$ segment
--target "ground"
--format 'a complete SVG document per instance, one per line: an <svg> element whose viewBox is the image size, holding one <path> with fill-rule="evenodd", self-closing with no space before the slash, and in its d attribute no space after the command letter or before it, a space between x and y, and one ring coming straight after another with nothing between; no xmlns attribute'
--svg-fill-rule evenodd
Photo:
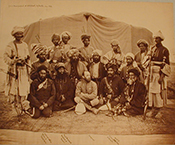
<svg viewBox="0 0 175 145"><path fill-rule="evenodd" d="M148 134L146 135L155 134L175 134L175 96L174 92L175 88L175 64L172 67L172 74L168 80L168 84L169 88L168 93L168 106L161 109L161 115L157 118L147 118L144 121L142 115L135 117L126 117L121 115L113 118L105 115L108 112L101 112L97 115L95 115L91 112L87 112L86 114L80 115L76 115L73 110L65 113L54 112L51 118L40 117L39 119L32 119L26 114L21 117L16 117L16 113L13 111L12 107L8 104L3 92L0 95L0 129L4 129L21 130L37 132L57 133L76 134L101 134L105 135L109 134L114 135L137 135Z"/></svg>

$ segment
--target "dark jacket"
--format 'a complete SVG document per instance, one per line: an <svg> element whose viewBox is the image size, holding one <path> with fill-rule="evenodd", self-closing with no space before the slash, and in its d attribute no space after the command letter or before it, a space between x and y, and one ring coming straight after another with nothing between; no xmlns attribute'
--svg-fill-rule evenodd
<svg viewBox="0 0 175 145"><path fill-rule="evenodd" d="M124 83L121 78L117 75L116 75L110 79L107 77L103 78L100 84L99 93L101 95L104 97L105 97L107 96L109 91L105 81L105 78L107 78L109 84L112 84L110 85L114 93L114 95L112 99L114 99L120 95L123 91L125 85L124 84Z"/></svg>
<svg viewBox="0 0 175 145"><path fill-rule="evenodd" d="M38 87L41 83L42 82L38 79L36 79L31 83L30 92L30 99L29 99L32 106L39 108L42 104L43 106L43 102L47 103L49 105L47 106L52 106L53 103L55 99L56 94L55 85L54 87L54 82L52 80L48 79L47 80L46 85L40 89L38 89Z"/></svg>
<svg viewBox="0 0 175 145"><path fill-rule="evenodd" d="M130 105L138 108L143 108L145 100L146 93L146 89L145 85L138 81L136 81L135 84L133 93L133 97L131 101L130 100ZM126 100L124 92L123 92L120 99L120 103L122 103L122 104L128 101ZM131 94L131 89L130 92L129 94Z"/></svg>

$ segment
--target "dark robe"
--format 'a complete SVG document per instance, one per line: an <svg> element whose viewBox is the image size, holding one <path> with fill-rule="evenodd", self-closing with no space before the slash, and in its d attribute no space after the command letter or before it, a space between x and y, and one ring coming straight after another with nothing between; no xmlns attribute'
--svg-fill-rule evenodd
<svg viewBox="0 0 175 145"><path fill-rule="evenodd" d="M137 80L133 86L129 86L128 89L129 89L129 93L128 93L131 98L132 95L132 98L130 102L131 107L128 109L127 109L126 113L128 113L130 115L138 115L143 114L144 109L144 105L146 94L146 87L143 85L145 84L143 84ZM121 104L124 104L129 101L126 98L126 96L125 91L124 91L121 96L120 101Z"/></svg>
<svg viewBox="0 0 175 145"><path fill-rule="evenodd" d="M53 110L56 111L70 108L71 107L75 105L73 104L75 104L73 99L74 97L75 87L71 81L70 78L66 72L65 74L61 75L58 74L55 80L56 94L56 98L54 103ZM60 95L64 95L65 99L66 100L62 102L61 99Z"/></svg>

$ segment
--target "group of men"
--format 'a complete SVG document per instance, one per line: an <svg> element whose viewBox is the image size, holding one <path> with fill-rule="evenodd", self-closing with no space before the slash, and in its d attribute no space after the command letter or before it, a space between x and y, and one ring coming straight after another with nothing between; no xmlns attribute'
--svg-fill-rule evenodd
<svg viewBox="0 0 175 145"><path fill-rule="evenodd" d="M95 49L90 45L90 35L86 33L82 34L81 38L83 45L81 48L77 48L71 45L69 41L72 37L70 32L66 31L59 35L54 33L51 39L54 46L48 47L41 44L32 44L31 49L38 59L38 60L30 64L30 56L28 52L28 47L26 43L22 41L24 29L20 27L14 27L11 34L16 39L8 44L4 54L4 59L8 66L5 94L7 96L10 103L14 104L17 114L20 115L24 112L28 114L33 118L37 118L41 115L49 117L51 116L53 111L57 111L75 108L75 113L80 115L86 112L86 110L92 111L95 114L102 110L109 110L112 115L124 114L126 116L131 116L143 114L147 95L149 99L149 106L153 108L149 115L149 116L154 117L158 114L160 108L163 107L163 101L166 105L166 83L165 79L170 73L169 51L160 43L165 39L160 30L154 37L156 45L149 49L148 41L141 39L136 43L140 50L136 55L132 53L123 54L118 40L115 39L111 41L111 51L110 51L103 55L101 50Z"/></svg>

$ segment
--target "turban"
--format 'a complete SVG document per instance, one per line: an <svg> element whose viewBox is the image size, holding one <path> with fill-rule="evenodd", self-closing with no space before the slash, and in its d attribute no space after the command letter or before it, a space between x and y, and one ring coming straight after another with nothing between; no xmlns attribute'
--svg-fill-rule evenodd
<svg viewBox="0 0 175 145"><path fill-rule="evenodd" d="M160 30L158 32L154 34L154 38L159 37L163 40L165 39L165 38Z"/></svg>
<svg viewBox="0 0 175 145"><path fill-rule="evenodd" d="M11 34L13 37L15 33L20 32L24 32L24 28L23 27L15 26L12 31Z"/></svg>
<svg viewBox="0 0 175 145"><path fill-rule="evenodd" d="M47 67L44 65L42 65L37 68L37 72L41 72L39 71L44 70L47 72Z"/></svg>
<svg viewBox="0 0 175 145"><path fill-rule="evenodd" d="M92 56L94 55L98 55L101 56L102 54L102 50L96 49L95 49L92 54Z"/></svg>
<svg viewBox="0 0 175 145"><path fill-rule="evenodd" d="M148 46L149 45L147 41L143 39L141 39L137 41L137 46L139 47L140 44L144 44L147 48Z"/></svg>
<svg viewBox="0 0 175 145"><path fill-rule="evenodd" d="M65 68L65 64L61 62L60 62L55 66L55 70L57 70L61 67Z"/></svg>
<svg viewBox="0 0 175 145"><path fill-rule="evenodd" d="M130 53L128 53L124 56L126 57L130 56L134 61L134 56L135 58L134 54L129 52Z"/></svg>
<svg viewBox="0 0 175 145"><path fill-rule="evenodd" d="M61 38L65 37L63 36L68 36L70 41L70 38L71 40L72 34L70 32L66 31L64 31L63 33L62 31Z"/></svg>
<svg viewBox="0 0 175 145"><path fill-rule="evenodd" d="M140 73L138 69L134 68L132 69L131 69L127 72L130 73L130 72L134 73L135 76L139 77L140 75Z"/></svg>
<svg viewBox="0 0 175 145"><path fill-rule="evenodd" d="M108 70L110 68L114 69L115 70L118 66L118 65L110 62L105 65L105 69Z"/></svg>
<svg viewBox="0 0 175 145"><path fill-rule="evenodd" d="M31 48L34 54L37 55L38 55L44 52L47 52L47 46L43 45L39 43L37 44L31 44Z"/></svg>
<svg viewBox="0 0 175 145"><path fill-rule="evenodd" d="M60 41L60 37L59 34L55 33L54 33L51 38L53 41L53 38L59 38Z"/></svg>
<svg viewBox="0 0 175 145"><path fill-rule="evenodd" d="M83 41L85 39L90 39L91 36L89 34L85 33L84 32L81 36L81 40Z"/></svg>
<svg viewBox="0 0 175 145"><path fill-rule="evenodd" d="M109 44L114 45L119 45L119 41L115 39L111 40L111 43Z"/></svg>
<svg viewBox="0 0 175 145"><path fill-rule="evenodd" d="M70 49L67 53L67 55L70 59L74 54L79 54L79 49L78 51L75 47L74 49Z"/></svg>

